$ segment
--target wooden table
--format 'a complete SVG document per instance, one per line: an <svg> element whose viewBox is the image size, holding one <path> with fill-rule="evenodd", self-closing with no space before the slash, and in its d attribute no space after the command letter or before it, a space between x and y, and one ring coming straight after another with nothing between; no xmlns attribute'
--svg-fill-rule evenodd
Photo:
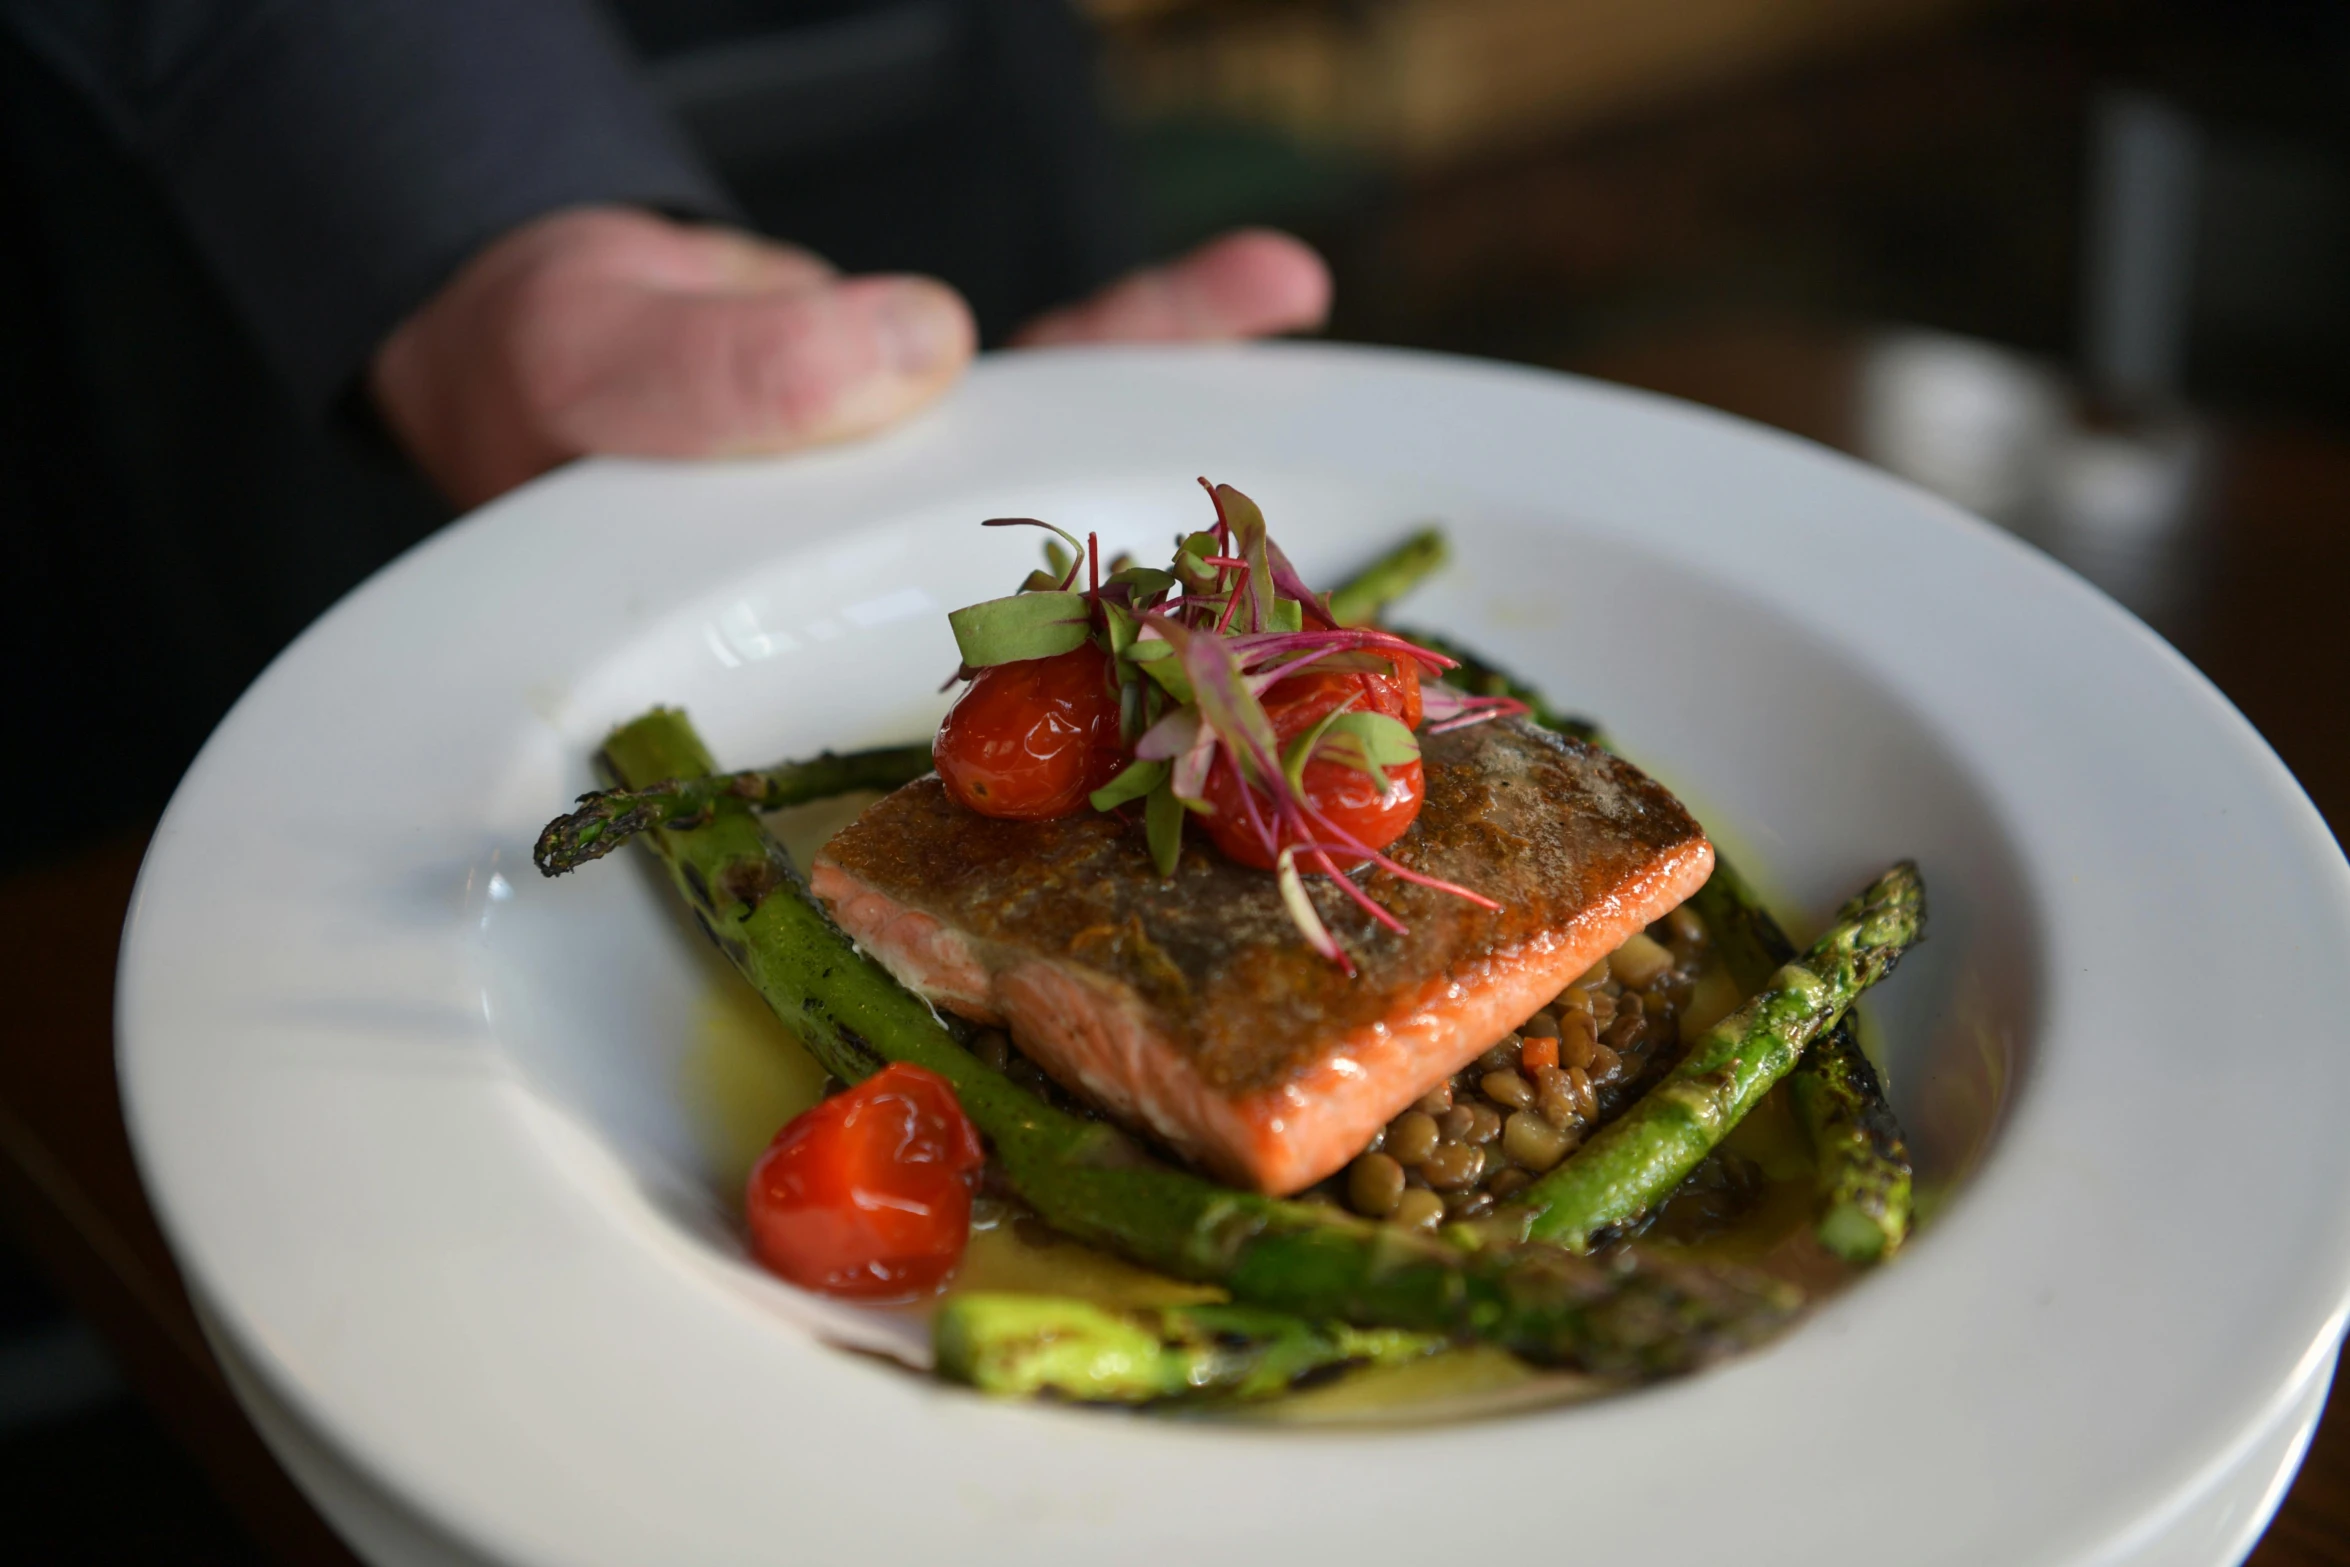
<svg viewBox="0 0 2350 1567"><path fill-rule="evenodd" d="M287 1563L347 1563L353 1560L262 1447L207 1351L132 1167L113 1071L111 1002L117 938L145 837L133 833L0 882L0 946L17 1027L0 1060L0 1218L113 1349L134 1385L261 1543ZM2341 835L2350 818L2350 655L2342 650L2339 600L2350 583L2350 442L2299 430L2238 430L2229 435L2214 512L2218 549L2201 585L2186 649L2264 731ZM1833 442L1849 437L1849 338L1805 328L1763 326L1657 345L1588 368L1749 413ZM2257 1567L2350 1565L2350 1418L2328 1418L2276 1522L2251 1559Z"/></svg>

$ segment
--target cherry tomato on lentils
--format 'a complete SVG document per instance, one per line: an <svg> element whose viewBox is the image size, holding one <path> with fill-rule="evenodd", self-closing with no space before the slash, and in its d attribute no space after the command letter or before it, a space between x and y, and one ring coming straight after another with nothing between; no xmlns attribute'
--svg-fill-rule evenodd
<svg viewBox="0 0 2350 1567"><path fill-rule="evenodd" d="M980 1140L944 1078L919 1067L895 1063L788 1122L753 1168L747 1185L746 1208L754 1251L766 1266L797 1285L837 1296L867 1299L907 1299L935 1291L957 1267L968 1239L972 1193L984 1156Z"/></svg>
<svg viewBox="0 0 2350 1567"><path fill-rule="evenodd" d="M992 666L979 671L951 708L934 741L934 762L950 794L969 809L996 818L1040 820L1069 815L1085 807L1090 794L1112 779L1121 768L1118 698L1113 668L1107 655L1090 642L1065 654Z"/></svg>
<svg viewBox="0 0 2350 1567"><path fill-rule="evenodd" d="M1306 803L1371 850L1384 849L1405 831L1418 814L1425 795L1424 765L1417 761L1384 769L1388 787L1382 792L1365 773L1336 761L1310 761L1302 773ZM1352 696L1353 710L1380 712L1416 728L1422 712L1417 666L1406 661L1397 674L1311 670L1271 687L1261 700L1283 747ZM1277 860L1252 824L1234 772L1220 760L1205 791L1215 813L1203 825L1225 856L1253 868L1272 869ZM1274 820L1271 801L1260 793L1255 800L1258 817L1269 824ZM1276 843L1283 848L1301 841L1294 832L1281 831ZM1334 861L1345 869L1362 861L1334 854Z"/></svg>

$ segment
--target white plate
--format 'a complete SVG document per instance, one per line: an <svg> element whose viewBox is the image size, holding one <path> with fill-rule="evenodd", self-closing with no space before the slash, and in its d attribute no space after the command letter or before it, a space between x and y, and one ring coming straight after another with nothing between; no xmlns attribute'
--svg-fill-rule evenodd
<svg viewBox="0 0 2350 1567"><path fill-rule="evenodd" d="M1357 350L1261 348L1024 356L985 363L942 413L870 446L787 462L696 468L589 464L527 489L416 550L337 608L271 669L214 736L161 825L134 904L121 982L122 1074L134 1139L168 1233L219 1328L290 1417L466 1547L509 1561L1419 1559L1458 1544L1471 1506L1479 1545L1648 1563L2066 1563L2131 1559L2287 1430L2339 1337L2350 1278L2350 1052L2350 872L2307 801L2251 729L2167 647L2071 577L1987 527L1829 454L1684 407L1553 376ZM1309 576L1333 574L1424 517L1447 522L1462 560L1409 607L1596 712L1792 902L1815 917L1896 854L1924 862L1934 934L1875 1006L1926 1174L1959 1188L1908 1253L1762 1353L1698 1379L1605 1404L1438 1429L1356 1434L1242 1431L985 1403L821 1346L807 1327L848 1324L741 1261L693 1072L709 971L647 876L623 864L540 884L526 850L606 726L657 700L687 705L721 757L744 762L919 733L952 652L941 611L1017 576L1034 545L972 524L991 514L1041 515L1152 551L1201 515L1197 471L1249 489Z"/></svg>

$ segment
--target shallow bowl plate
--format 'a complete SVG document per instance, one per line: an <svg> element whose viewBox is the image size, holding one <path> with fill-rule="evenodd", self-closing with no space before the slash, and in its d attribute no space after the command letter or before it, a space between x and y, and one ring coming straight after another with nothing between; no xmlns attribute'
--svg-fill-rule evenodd
<svg viewBox="0 0 2350 1567"><path fill-rule="evenodd" d="M787 461L698 467L589 463L527 488L410 552L304 634L226 719L173 800L140 878L120 979L120 1064L135 1147L168 1234L212 1322L285 1418L469 1547L510 1562L1430 1560L1461 1543L1644 1564L2079 1563L2132 1559L2291 1419L2338 1342L2349 1275L2350 871L2305 797L2247 724L2165 644L2073 577L1988 527L1847 460L1689 407L1552 375L1367 350L1264 348L1038 354L984 363L940 412L873 444ZM1933 1217L1908 1251L1763 1352L1689 1381L1594 1405L1410 1430L1258 1430L989 1404L821 1341L919 1345L907 1325L824 1306L750 1268L734 1235L705 1043L714 976L641 866L539 883L527 850L607 727L658 701L683 705L730 763L913 737L935 718L953 654L942 611L1018 580L1034 537L975 528L984 516L1040 515L1149 557L1204 516L1196 472L1249 490L1309 578L1330 579L1419 521L1443 521L1459 558L1399 614L1482 648L1607 722L1800 917L1815 922L1890 858L1917 856L1933 897L1932 938L1872 1004Z"/></svg>

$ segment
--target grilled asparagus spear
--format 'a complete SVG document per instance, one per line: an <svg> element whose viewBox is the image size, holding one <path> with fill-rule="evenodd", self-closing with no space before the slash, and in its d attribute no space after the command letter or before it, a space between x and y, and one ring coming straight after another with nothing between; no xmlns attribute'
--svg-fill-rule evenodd
<svg viewBox="0 0 2350 1567"><path fill-rule="evenodd" d="M747 805L727 799L698 830L652 829L645 839L664 859L699 924L829 1071L854 1082L885 1060L912 1062L944 1076L991 1147L1008 1183L1044 1220L1066 1233L1179 1277L1224 1285L1242 1302L1306 1317L1492 1341L1537 1362L1639 1376L1670 1375L1759 1340L1801 1303L1791 1287L1758 1276L1629 1257L1596 1264L1555 1247L1498 1242L1469 1254L1437 1239L1323 1208L1237 1191L1155 1162L1114 1128L1049 1107L959 1047L935 1014L844 936L809 898ZM659 709L613 733L602 760L617 785L713 772L712 762L682 714Z"/></svg>
<svg viewBox="0 0 2350 1567"><path fill-rule="evenodd" d="M612 788L581 795L573 811L547 824L534 849L534 860L543 875L557 876L610 852L653 825L682 830L709 820L721 801L738 801L764 811L833 797L858 789L892 790L930 771L933 751L928 742L840 754L825 752L813 759L737 773L674 778L635 788Z"/></svg>
<svg viewBox="0 0 2350 1567"><path fill-rule="evenodd" d="M1851 1262L1872 1262L1889 1255L1906 1237L1910 1213L1912 1174L1908 1153L1873 1066L1859 1047L1849 1012L1808 1051L1789 1083L1794 1108L1812 1142L1817 1166L1817 1237L1831 1252ZM1747 883L1725 859L1718 858L1712 877L1693 899L1734 981L1746 992L1761 988L1775 968L1794 957L1793 944Z"/></svg>
<svg viewBox="0 0 2350 1567"><path fill-rule="evenodd" d="M1342 626L1354 626L1374 621L1384 609L1442 566L1450 554L1442 530L1430 528L1415 532L1330 593L1326 601L1334 619Z"/></svg>
<svg viewBox="0 0 2350 1567"><path fill-rule="evenodd" d="M1886 975L1920 933L1924 911L1923 888L1913 863L1895 865L1845 906L1825 934L1796 962L1782 965L1752 999L1703 1035L1665 1077L1566 1161L1517 1196L1512 1214L1529 1236L1583 1252L1598 1232L1633 1220L1669 1195L1771 1087L1793 1067L1811 1041L1836 1022L1864 989Z"/></svg>
<svg viewBox="0 0 2350 1567"><path fill-rule="evenodd" d="M1790 1097L1813 1145L1818 1173L1816 1233L1824 1246L1847 1261L1868 1262L1888 1256L1906 1236L1910 1214L1911 1170L1906 1146L1875 1070L1859 1047L1849 1014L1802 1056L1789 1081ZM1720 947L1732 978L1744 992L1756 991L1796 952L1781 928L1726 859L1718 856L1714 875L1692 901ZM1552 710L1538 692L1469 651L1427 633L1405 632L1410 639L1459 661L1444 678L1476 694L1512 696L1529 704L1535 722L1612 750L1599 725Z"/></svg>
<svg viewBox="0 0 2350 1567"><path fill-rule="evenodd" d="M1082 1402L1139 1403L1203 1396L1245 1401L1278 1395L1303 1381L1362 1366L1397 1364L1429 1355L1448 1341L1436 1336L1390 1329L1364 1329L1337 1322L1320 1323L1248 1306L1207 1304L1117 1311L1058 1296L977 1292L950 1297L932 1324L937 1368L942 1375L999 1396L1031 1396L1047 1393Z"/></svg>

